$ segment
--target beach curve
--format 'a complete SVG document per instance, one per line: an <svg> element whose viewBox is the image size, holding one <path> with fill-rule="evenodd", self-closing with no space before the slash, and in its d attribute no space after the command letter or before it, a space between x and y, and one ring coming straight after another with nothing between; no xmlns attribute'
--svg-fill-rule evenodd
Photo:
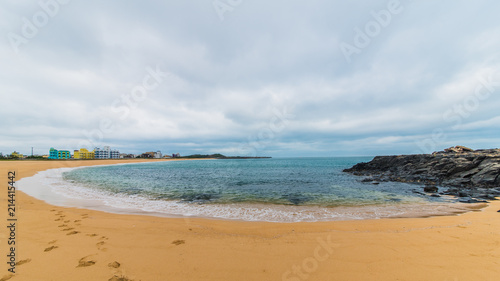
<svg viewBox="0 0 500 281"><path fill-rule="evenodd" d="M280 224L259 222L218 221L195 218L164 218L129 215L120 215L75 208L54 207L18 191L17 202L19 208L18 257L17 273L10 280L68 280L68 275L73 280L110 280L121 277L133 280L365 280L495 280L500 254L499 247L500 241L499 204L495 201L483 210L456 216L435 217L422 219L413 218L352 221ZM39 171L53 168L84 165L105 164L104 161L0 161L2 178L6 184L8 171L15 170L18 179L32 175ZM10 276L6 268L2 268L1 279ZM2 206L7 206L5 192L1 197ZM2 253L6 252L7 244L2 242Z"/></svg>

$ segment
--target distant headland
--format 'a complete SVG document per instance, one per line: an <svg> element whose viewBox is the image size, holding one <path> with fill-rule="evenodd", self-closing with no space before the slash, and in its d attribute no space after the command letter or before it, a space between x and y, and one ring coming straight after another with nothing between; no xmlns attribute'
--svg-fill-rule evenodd
<svg viewBox="0 0 500 281"><path fill-rule="evenodd" d="M273 157L265 156L258 157L246 156L227 156L220 154L214 154L206 155L196 154L194 155L184 156L180 158L191 159L202 159L206 158L217 159L269 159Z"/></svg>

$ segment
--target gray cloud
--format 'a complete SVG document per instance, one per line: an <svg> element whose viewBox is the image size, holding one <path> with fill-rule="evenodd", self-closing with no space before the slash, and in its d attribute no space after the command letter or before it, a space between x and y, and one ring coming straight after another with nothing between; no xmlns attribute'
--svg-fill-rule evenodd
<svg viewBox="0 0 500 281"><path fill-rule="evenodd" d="M22 37L27 20L33 23L33 16L44 12L40 4L7 0L0 5L0 30L4 36L0 42L1 130L0 152L7 153L16 150L26 153L35 145L37 153L46 153L51 146L76 150L80 144L111 145L128 153L159 149L165 152L198 153L211 152L238 153L249 146L260 155L289 156L365 155L425 152L461 143L475 148L499 146L498 119L500 76L500 29L496 13L500 4L491 0L471 1L335 1L319 0L300 2L281 1L245 1L224 14L222 22L211 1L149 1L123 3L116 1L71 1L67 4L59 4L57 12L24 43L18 43L18 54L12 46L12 33ZM376 16L395 2L402 12L391 14L388 24L368 38L370 42L347 60L341 48L342 42L356 47L356 32L376 23ZM139 91L145 82L159 84L146 91ZM275 117L286 110L293 118L282 120ZM160 77L150 77L158 68ZM47 0L42 3L59 3Z"/></svg>

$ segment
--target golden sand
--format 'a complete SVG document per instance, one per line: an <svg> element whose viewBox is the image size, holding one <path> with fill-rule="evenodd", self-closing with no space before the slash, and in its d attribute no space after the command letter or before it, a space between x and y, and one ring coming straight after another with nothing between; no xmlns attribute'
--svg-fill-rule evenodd
<svg viewBox="0 0 500 281"><path fill-rule="evenodd" d="M55 168L133 162L138 160L93 160L85 161L0 161L0 179L4 188L0 193L0 252L2 256L0 280L62 280L67 281L90 280L288 280L382 281L399 280L437 280L442 281L485 280L500 281L500 205L497 201L482 210L455 216L305 223L275 223L173 218L115 214L74 208L54 207L17 191L16 254L17 263L13 276L8 270L8 242L7 201L8 171L16 170L16 180L33 175L39 171Z"/></svg>

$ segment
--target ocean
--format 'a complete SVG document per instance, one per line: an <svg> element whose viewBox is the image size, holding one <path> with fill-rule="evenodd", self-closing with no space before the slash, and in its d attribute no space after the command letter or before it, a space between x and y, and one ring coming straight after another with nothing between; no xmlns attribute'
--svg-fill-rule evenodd
<svg viewBox="0 0 500 281"><path fill-rule="evenodd" d="M22 179L19 183L20 189L31 195L55 205L87 208L119 213L140 214L173 217L197 217L252 221L289 222L367 219L398 217L416 217L457 213L467 209L450 197L436 198L415 193L414 190L423 191L420 185L402 183L384 182L377 185L361 182L361 178L341 171L357 163L370 161L372 157L346 157L342 158L292 158L173 161L57 169L41 172L32 178Z"/></svg>

